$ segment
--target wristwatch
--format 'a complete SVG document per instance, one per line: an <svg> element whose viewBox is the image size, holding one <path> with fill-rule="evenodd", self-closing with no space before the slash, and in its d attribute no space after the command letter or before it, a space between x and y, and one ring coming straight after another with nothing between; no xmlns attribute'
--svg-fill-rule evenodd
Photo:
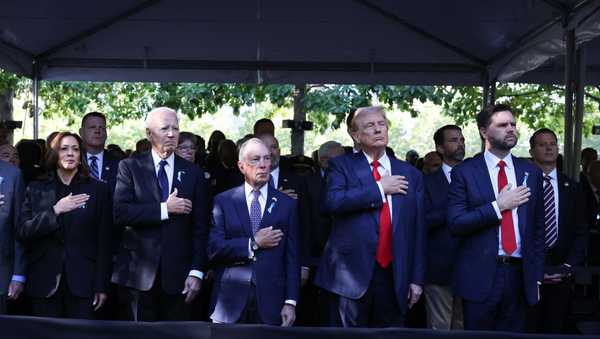
<svg viewBox="0 0 600 339"><path fill-rule="evenodd" d="M254 252L255 251L259 250L259 246L258 245L254 239L255 238L251 238L251 248Z"/></svg>

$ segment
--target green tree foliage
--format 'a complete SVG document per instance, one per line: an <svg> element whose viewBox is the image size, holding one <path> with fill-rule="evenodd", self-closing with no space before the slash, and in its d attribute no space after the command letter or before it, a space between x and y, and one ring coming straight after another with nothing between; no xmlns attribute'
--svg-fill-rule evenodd
<svg viewBox="0 0 600 339"><path fill-rule="evenodd" d="M276 107L293 108L294 85L209 84L177 83L73 82L43 81L40 90L43 117L64 117L69 124L79 119L85 112L96 110L106 113L112 126L126 119L139 118L154 106L168 106L179 110L190 118L198 117L207 113L214 113L224 106L232 106L235 114L239 114L241 108L260 103L269 103ZM458 124L463 126L472 121L481 107L481 87L358 85L307 85L304 105L308 120L313 121L317 132L323 132L329 128L338 128L348 113L356 108L377 102L391 109L408 112L414 117L419 114L415 102L430 102L443 107L443 113L449 116ZM520 114L520 121L533 129L548 127L561 132L564 124L564 88L560 86L521 84L498 84L496 101L511 104ZM589 135L592 125L600 122L599 113L600 91L598 87L588 87L586 91L586 106L584 120L584 134ZM0 91L13 88L17 96L30 96L31 81L0 70Z"/></svg>

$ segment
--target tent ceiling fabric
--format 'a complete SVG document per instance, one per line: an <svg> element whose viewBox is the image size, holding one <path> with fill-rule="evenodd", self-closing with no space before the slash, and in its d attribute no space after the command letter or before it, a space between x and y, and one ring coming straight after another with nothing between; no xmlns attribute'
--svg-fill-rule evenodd
<svg viewBox="0 0 600 339"><path fill-rule="evenodd" d="M559 46L550 52L538 48L542 42L562 40L562 14L573 8L583 8L570 17L585 18L592 27L600 22L600 0L512 0L494 1L466 0L462 1L428 0L409 2L390 0L307 0L300 2L269 0L224 0L216 1L174 0L126 0L82 1L9 0L0 2L0 67L30 77L38 72L40 79L53 80L144 81L287 83L359 83L480 85L487 76L502 76L504 71L519 75L509 80L548 83L563 83L561 58L552 58L561 54ZM588 83L600 83L600 44L597 39L588 43ZM531 64L522 63L533 56L541 60L530 73ZM594 39L600 30L586 29L586 40ZM527 39L536 32L535 39Z"/></svg>

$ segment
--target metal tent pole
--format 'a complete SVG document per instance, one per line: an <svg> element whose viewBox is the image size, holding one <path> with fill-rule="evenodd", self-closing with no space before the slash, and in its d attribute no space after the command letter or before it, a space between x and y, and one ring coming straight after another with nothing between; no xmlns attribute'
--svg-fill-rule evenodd
<svg viewBox="0 0 600 339"><path fill-rule="evenodd" d="M38 62L34 60L33 69L33 126L33 136L34 140L39 138L39 68Z"/></svg>
<svg viewBox="0 0 600 339"><path fill-rule="evenodd" d="M565 72L565 118L564 129L565 127L564 136L564 165L565 173L568 177L573 178L572 168L573 160L573 93L574 89L573 82L573 72L575 48L575 34L574 30L568 30L566 36Z"/></svg>
<svg viewBox="0 0 600 339"><path fill-rule="evenodd" d="M579 166L581 159L582 135L584 108L585 82L586 60L585 46L581 44L577 50L576 57L577 76L576 93L576 99L574 129L574 140L572 169L573 178L575 181L579 181Z"/></svg>

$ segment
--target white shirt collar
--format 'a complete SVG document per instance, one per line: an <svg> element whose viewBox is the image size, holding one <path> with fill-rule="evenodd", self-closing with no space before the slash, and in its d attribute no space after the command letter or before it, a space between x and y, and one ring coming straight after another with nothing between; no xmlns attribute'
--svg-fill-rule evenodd
<svg viewBox="0 0 600 339"><path fill-rule="evenodd" d="M160 167L159 166L160 161L163 160L163 159L159 157L157 153L153 150L151 150L151 154L153 159L155 169L156 168ZM165 160L166 160L169 167L173 169L174 169L174 153L171 153Z"/></svg>
<svg viewBox="0 0 600 339"><path fill-rule="evenodd" d="M448 180L449 183L451 180L451 172L453 168L444 162L442 162L442 169L445 176Z"/></svg>
<svg viewBox="0 0 600 339"><path fill-rule="evenodd" d="M557 170L555 167L548 175L553 181L557 181ZM545 174L544 177L546 176Z"/></svg>
<svg viewBox="0 0 600 339"><path fill-rule="evenodd" d="M378 160L380 167L382 167L391 174L391 165L390 160L385 151L383 154ZM373 161L373 159L363 151L362 152L363 154L366 158L370 166Z"/></svg>
<svg viewBox="0 0 600 339"><path fill-rule="evenodd" d="M484 159L485 159L488 170L492 170L496 168L498 168L498 162L501 160L505 161L506 166L504 167L510 170L514 169L513 161L511 153L508 154L505 158L501 159L496 156L487 150L485 150L484 155Z"/></svg>
<svg viewBox="0 0 600 339"><path fill-rule="evenodd" d="M253 193L251 192L255 189L247 182L245 182L244 185L245 194L247 201L252 201L253 197ZM266 200L268 192L268 184L266 183L259 189L260 193L260 196Z"/></svg>
<svg viewBox="0 0 600 339"><path fill-rule="evenodd" d="M91 161L90 157L94 156L96 157L99 163L99 166L101 166L103 158L103 155L104 151L102 151L96 154L92 154L88 152L86 152L86 154L88 162Z"/></svg>

